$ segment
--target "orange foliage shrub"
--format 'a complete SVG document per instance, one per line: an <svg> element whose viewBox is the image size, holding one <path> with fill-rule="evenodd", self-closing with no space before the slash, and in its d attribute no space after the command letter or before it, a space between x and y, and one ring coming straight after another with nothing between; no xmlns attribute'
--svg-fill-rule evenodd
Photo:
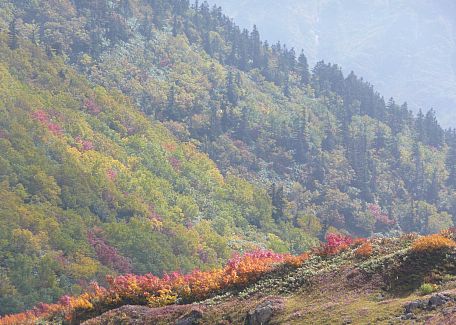
<svg viewBox="0 0 456 325"><path fill-rule="evenodd" d="M456 243L454 240L450 239L438 234L433 234L435 235L430 235L418 238L413 242L412 246L412 250L416 252L420 252L438 250L447 248L456 247Z"/></svg>
<svg viewBox="0 0 456 325"><path fill-rule="evenodd" d="M135 275L129 274L117 277L107 276L108 287L106 289L94 283L90 291L77 297L64 296L55 304L41 304L31 311L0 318L0 325L25 324L31 324L37 320L56 315L62 315L69 321L74 320L76 314L82 316L86 313L95 310L102 310L104 305L111 307L126 304L148 305L152 307L159 307L174 304L178 299L184 302L190 302L204 299L216 293L233 287L244 286L281 265L287 265L298 268L310 256L305 253L298 256L293 256L289 254L278 254L268 251L259 250L247 254L234 256L224 268L207 271L196 270L189 274L183 275L177 272L167 274L161 278L155 276L151 274L141 275Z"/></svg>
<svg viewBox="0 0 456 325"><path fill-rule="evenodd" d="M372 244L369 242L364 242L362 245L355 250L355 255L360 258L366 258L372 255L373 249Z"/></svg>

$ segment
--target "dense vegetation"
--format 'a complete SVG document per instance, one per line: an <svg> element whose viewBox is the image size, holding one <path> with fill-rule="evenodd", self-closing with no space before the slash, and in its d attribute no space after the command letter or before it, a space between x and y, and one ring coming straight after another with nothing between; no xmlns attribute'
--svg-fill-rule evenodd
<svg viewBox="0 0 456 325"><path fill-rule="evenodd" d="M326 243L313 250L312 254L304 253L299 256L279 254L268 251L254 251L241 256L235 256L222 268L217 268L204 272L196 270L185 276L176 271L161 278L149 274L137 276L131 274L107 278L108 288L100 287L97 283L92 284L90 290L77 297L63 296L56 304L41 304L32 310L14 315L10 315L0 319L0 324L5 325L43 321L49 321L53 323L74 324L100 315L107 311L126 305L145 305L152 308L203 301L225 295L226 297L241 292L248 295L255 291L255 284L270 276L277 278L282 274L304 272L308 277L312 275L312 264L320 264L320 271L333 264L365 261L361 266L366 273L373 273L381 263L384 270L389 267L396 271L401 268L392 261L392 257L407 257L415 263L427 259L423 266L424 270L416 270L413 275L409 274L410 279L404 279L403 273L395 279L408 286L416 286L431 265L436 268L441 265L445 255L450 255L454 250L456 243L454 239L454 228L438 234L419 237L415 234L393 239L379 238L369 241L336 234L328 234ZM396 250L388 255L384 244L395 245ZM296 280L292 277L291 283L298 281L298 285L310 280L302 276ZM448 262L448 271L454 269L454 265ZM267 290L278 289L276 285L270 285ZM434 273L434 282L439 281L439 276ZM438 261L438 265L431 263L433 259ZM431 253L435 258L428 258ZM413 278L418 276L418 282ZM346 255L342 259L341 254Z"/></svg>
<svg viewBox="0 0 456 325"><path fill-rule="evenodd" d="M362 236L395 230L431 233L453 225L456 206L456 132L441 129L432 111L414 116L405 105L385 100L353 72L344 78L338 65L319 62L310 72L305 55L280 44L270 45L262 41L257 30L241 30L216 7L181 0L167 1L153 0L39 1L5 1L0 8L0 314L16 312L42 301L50 303L66 293L77 294L93 280L103 281L105 274L150 272L159 275L172 270L189 271L197 267L205 269L221 265L233 252L261 247L284 253L301 253L329 232L337 231Z"/></svg>

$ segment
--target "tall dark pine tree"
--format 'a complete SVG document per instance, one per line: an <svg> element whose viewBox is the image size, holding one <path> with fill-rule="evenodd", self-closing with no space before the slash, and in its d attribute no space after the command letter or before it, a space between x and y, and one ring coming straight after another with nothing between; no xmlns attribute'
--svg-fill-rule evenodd
<svg viewBox="0 0 456 325"><path fill-rule="evenodd" d="M429 145L436 147L441 147L443 144L443 131L438 122L435 115L435 111L431 108L426 114L425 118L424 119L424 129L427 137L426 142Z"/></svg>
<svg viewBox="0 0 456 325"><path fill-rule="evenodd" d="M251 140L250 138L249 125L249 121L250 117L251 109L247 107L243 107L242 109L241 118L239 122L238 131L238 137L243 141L248 144Z"/></svg>
<svg viewBox="0 0 456 325"><path fill-rule="evenodd" d="M289 75L287 74L285 78L285 80L283 90L285 96L289 98L291 96L290 87Z"/></svg>
<svg viewBox="0 0 456 325"><path fill-rule="evenodd" d="M304 86L306 86L310 81L310 74L307 59L303 51L301 51L301 53L298 59L297 70L298 73L300 78L300 84Z"/></svg>
<svg viewBox="0 0 456 325"><path fill-rule="evenodd" d="M385 147L386 145L386 138L385 131L381 128L378 126L375 132L374 144L374 148L377 150L379 150Z"/></svg>
<svg viewBox="0 0 456 325"><path fill-rule="evenodd" d="M393 98L390 98L388 102L386 107L389 117L389 124L394 134L400 133L401 129L401 118L399 110L399 107L395 102Z"/></svg>
<svg viewBox="0 0 456 325"><path fill-rule="evenodd" d="M329 123L328 122L325 128L325 136L322 142L322 148L327 151L331 151L336 148L337 142L337 138L335 132Z"/></svg>
<svg viewBox="0 0 456 325"><path fill-rule="evenodd" d="M227 76L226 83L226 94L228 102L232 105L235 106L238 104L239 98L238 94L237 89L236 81L233 75L232 71L229 71Z"/></svg>
<svg viewBox="0 0 456 325"><path fill-rule="evenodd" d="M168 100L166 110L166 115L168 115L164 117L165 119L178 120L180 115L177 106L176 108L175 95L175 87L176 86L172 85L169 91L168 96Z"/></svg>
<svg viewBox="0 0 456 325"><path fill-rule="evenodd" d="M424 143L425 139L424 117L424 116L421 109L419 109L419 110L416 117L415 122L416 135L417 141Z"/></svg>
<svg viewBox="0 0 456 325"><path fill-rule="evenodd" d="M284 196L283 186L281 185L277 186L274 182L271 188L270 193L272 204L273 209L272 210L272 216L276 223L286 220L285 219L285 210L286 202Z"/></svg>
<svg viewBox="0 0 456 325"><path fill-rule="evenodd" d="M260 35L257 29L256 25L254 25L250 36L251 42L251 49L252 63L254 68L260 68L262 63L261 52L261 46Z"/></svg>
<svg viewBox="0 0 456 325"><path fill-rule="evenodd" d="M173 26L172 33L175 38L179 33L179 25L176 14L174 17L173 24Z"/></svg>
<svg viewBox="0 0 456 325"><path fill-rule="evenodd" d="M14 50L18 48L19 47L18 34L17 28L16 25L16 19L13 19L9 25L8 35L9 39L8 40L8 45L11 50Z"/></svg>
<svg viewBox="0 0 456 325"><path fill-rule="evenodd" d="M239 45L239 69L246 71L249 69L249 57L250 59L249 50L249 46L250 40L249 33L247 29L244 29L241 35L241 37Z"/></svg>
<svg viewBox="0 0 456 325"><path fill-rule="evenodd" d="M310 146L310 137L308 127L308 121L307 112L304 110L301 117L298 119L298 123L297 128L299 129L294 133L296 133L295 146L294 144L295 150L295 158L297 162L303 164L308 161Z"/></svg>
<svg viewBox="0 0 456 325"><path fill-rule="evenodd" d="M219 136L222 129L221 125L221 121L218 115L217 108L216 106L211 107L210 124L209 137L211 141L213 141Z"/></svg>
<svg viewBox="0 0 456 325"><path fill-rule="evenodd" d="M371 180L370 181L369 158L369 150L366 131L364 128L361 135L358 139L353 139L353 160L352 164L356 174L356 182L357 186L361 191L361 195L364 201L372 201L372 196L369 185Z"/></svg>
<svg viewBox="0 0 456 325"><path fill-rule="evenodd" d="M208 54L211 56L213 55L213 50L210 36L209 32L205 32L203 35L203 45L206 52Z"/></svg>

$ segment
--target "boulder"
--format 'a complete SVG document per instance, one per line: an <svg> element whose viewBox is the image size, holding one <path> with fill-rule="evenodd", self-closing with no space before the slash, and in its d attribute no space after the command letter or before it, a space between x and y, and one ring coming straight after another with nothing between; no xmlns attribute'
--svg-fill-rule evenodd
<svg viewBox="0 0 456 325"><path fill-rule="evenodd" d="M439 293L439 294L434 295L430 298L428 302L428 306L429 308L433 308L446 304L450 299L450 298L444 295Z"/></svg>
<svg viewBox="0 0 456 325"><path fill-rule="evenodd" d="M425 303L421 300L417 300L406 304L405 307L405 314L412 313L417 309L422 309L425 307Z"/></svg>
<svg viewBox="0 0 456 325"><path fill-rule="evenodd" d="M246 318L245 323L247 325L264 325L268 324L274 315L276 311L282 309L282 301L272 300L267 300L257 306L254 310L249 311Z"/></svg>

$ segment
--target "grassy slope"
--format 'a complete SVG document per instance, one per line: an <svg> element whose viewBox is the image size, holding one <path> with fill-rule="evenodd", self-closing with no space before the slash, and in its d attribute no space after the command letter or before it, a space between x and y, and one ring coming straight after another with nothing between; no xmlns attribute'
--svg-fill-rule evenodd
<svg viewBox="0 0 456 325"><path fill-rule="evenodd" d="M372 256L366 259L356 257L353 249L349 249L338 255L328 258L313 257L297 270L280 270L240 291L233 292L204 301L198 304L150 309L146 307L126 306L109 312L97 318L87 321L86 325L99 324L115 324L122 320L126 325L135 321L168 324L193 310L200 310L204 314L200 324L242 324L248 312L264 301L273 301L281 306L272 319L270 324L360 324L382 324L422 322L428 320L430 324L450 324L455 315L451 308L456 304L452 302L435 310L415 312L416 320L403 320L405 303L419 299L429 299L432 295L421 296L418 291L420 284L427 281L432 281L440 284L437 291L446 293L452 296L456 296L454 276L456 272L454 261L455 251L423 253L416 253L410 250L410 244L413 236L396 239L376 239L372 241L374 249Z"/></svg>

